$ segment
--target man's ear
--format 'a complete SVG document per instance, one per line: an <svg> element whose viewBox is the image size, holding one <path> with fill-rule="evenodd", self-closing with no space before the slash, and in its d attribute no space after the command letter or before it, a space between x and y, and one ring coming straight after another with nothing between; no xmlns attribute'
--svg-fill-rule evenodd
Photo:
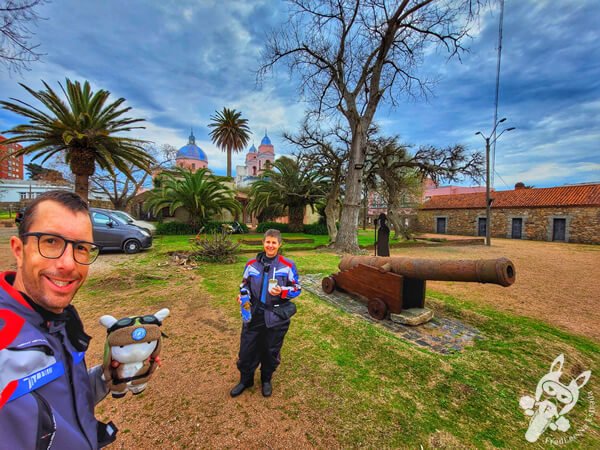
<svg viewBox="0 0 600 450"><path fill-rule="evenodd" d="M24 244L20 238L16 236L12 236L10 239L10 245L12 253L15 258L17 263L17 267L20 268L22 264L24 248Z"/></svg>

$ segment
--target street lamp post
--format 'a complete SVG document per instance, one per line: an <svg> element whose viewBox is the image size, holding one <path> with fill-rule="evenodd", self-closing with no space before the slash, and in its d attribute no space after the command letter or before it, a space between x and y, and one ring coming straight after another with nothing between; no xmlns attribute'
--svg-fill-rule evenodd
<svg viewBox="0 0 600 450"><path fill-rule="evenodd" d="M486 137L482 132L478 131L475 135L481 135L485 141L486 147L486 237L485 242L486 246L491 246L491 209L490 186L490 148L491 144L495 143L500 136L505 132L514 130L516 127L512 127L505 129L495 137L496 130L498 125L506 121L505 117L496 122L489 136ZM492 140L492 136L495 136Z"/></svg>

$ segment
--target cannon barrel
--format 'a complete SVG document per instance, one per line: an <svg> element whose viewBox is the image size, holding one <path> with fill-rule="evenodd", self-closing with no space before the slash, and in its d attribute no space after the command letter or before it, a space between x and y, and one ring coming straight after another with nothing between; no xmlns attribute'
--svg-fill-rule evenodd
<svg viewBox="0 0 600 450"><path fill-rule="evenodd" d="M427 280L474 282L498 284L506 287L514 283L516 276L515 268L512 262L507 258L480 260L450 260L416 259L400 257L355 256L345 255L339 265L339 270L348 270L360 264L381 268L403 276L407 278Z"/></svg>

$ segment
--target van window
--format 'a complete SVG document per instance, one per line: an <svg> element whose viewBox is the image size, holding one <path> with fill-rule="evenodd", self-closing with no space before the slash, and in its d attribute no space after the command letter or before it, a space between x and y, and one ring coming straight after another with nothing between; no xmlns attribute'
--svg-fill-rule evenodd
<svg viewBox="0 0 600 450"><path fill-rule="evenodd" d="M107 215L102 213L97 212L93 212L92 215L92 219L94 224L99 225L106 225L113 220Z"/></svg>

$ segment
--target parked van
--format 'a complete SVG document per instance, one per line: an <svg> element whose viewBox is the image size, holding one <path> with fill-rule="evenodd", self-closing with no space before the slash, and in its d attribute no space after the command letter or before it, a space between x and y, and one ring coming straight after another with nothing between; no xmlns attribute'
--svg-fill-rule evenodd
<svg viewBox="0 0 600 450"><path fill-rule="evenodd" d="M130 223L110 210L95 208L90 208L90 216L92 221L94 242L101 246L103 250L117 250L121 249L126 253L130 254L139 252L142 249L150 248L152 245L152 235L145 229Z"/></svg>

